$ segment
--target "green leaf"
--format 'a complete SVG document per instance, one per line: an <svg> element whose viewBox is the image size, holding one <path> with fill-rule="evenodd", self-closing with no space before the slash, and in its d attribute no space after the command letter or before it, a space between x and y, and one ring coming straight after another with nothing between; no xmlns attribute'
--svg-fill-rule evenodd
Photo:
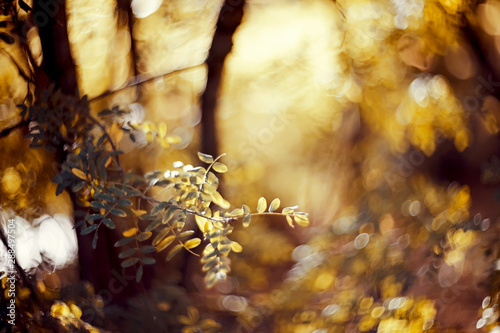
<svg viewBox="0 0 500 333"><path fill-rule="evenodd" d="M123 217L127 216L126 212L124 210L116 208L114 208L110 210L111 214L118 216Z"/></svg>
<svg viewBox="0 0 500 333"><path fill-rule="evenodd" d="M280 200L279 198L275 198L271 203L269 207L269 212L273 212L279 208L280 204Z"/></svg>
<svg viewBox="0 0 500 333"><path fill-rule="evenodd" d="M138 269L136 273L136 282L139 283L141 281L143 273L143 267L141 264Z"/></svg>
<svg viewBox="0 0 500 333"><path fill-rule="evenodd" d="M265 198L264 197L260 197L262 198L259 198L257 206L257 212L259 213L263 213L265 210L267 206L267 202Z"/></svg>
<svg viewBox="0 0 500 333"><path fill-rule="evenodd" d="M121 263L121 266L124 268L129 267L137 263L140 260L137 258L130 258L126 260Z"/></svg>
<svg viewBox="0 0 500 333"><path fill-rule="evenodd" d="M93 224L86 228L81 231L81 235L85 235L89 234L94 231L98 228L98 225L97 224Z"/></svg>
<svg viewBox="0 0 500 333"><path fill-rule="evenodd" d="M125 191L119 189L114 187L109 187L108 190L113 193L121 197L122 196L126 196L126 195Z"/></svg>
<svg viewBox="0 0 500 333"><path fill-rule="evenodd" d="M143 232L137 236L138 241L143 241L151 237L152 233L150 232Z"/></svg>
<svg viewBox="0 0 500 333"><path fill-rule="evenodd" d="M166 258L166 261L170 261L183 247L183 245L182 244L178 244L172 248L168 254Z"/></svg>
<svg viewBox="0 0 500 333"><path fill-rule="evenodd" d="M146 265L150 265L155 263L157 261L153 258L149 257L145 257L141 259L141 262Z"/></svg>
<svg viewBox="0 0 500 333"><path fill-rule="evenodd" d="M156 252L156 248L153 246L149 245L145 245L140 248L140 252L145 253L149 253Z"/></svg>
<svg viewBox="0 0 500 333"><path fill-rule="evenodd" d="M101 193L94 195L94 198L104 201L112 202L116 202L116 198L112 195Z"/></svg>
<svg viewBox="0 0 500 333"><path fill-rule="evenodd" d="M156 219L156 220L152 222L146 227L145 231L148 232L152 231L159 226L162 222L162 220L160 219Z"/></svg>
<svg viewBox="0 0 500 333"><path fill-rule="evenodd" d="M115 229L116 226L114 222L109 218L104 218L102 221L104 225L110 229Z"/></svg>
<svg viewBox="0 0 500 333"><path fill-rule="evenodd" d="M198 152L198 158L203 162L209 164L213 163L214 160L212 156L208 154L205 154Z"/></svg>
<svg viewBox="0 0 500 333"><path fill-rule="evenodd" d="M136 238L130 237L126 237L118 241L114 244L114 247L119 247L127 244L133 241Z"/></svg>
<svg viewBox="0 0 500 333"><path fill-rule="evenodd" d="M96 232L94 235L93 239L92 244L93 249L96 249L98 237L98 233Z"/></svg>
<svg viewBox="0 0 500 333"><path fill-rule="evenodd" d="M218 162L215 162L212 167L213 169L214 170L219 173L224 173L228 171L228 169L226 165L222 163Z"/></svg>
<svg viewBox="0 0 500 333"><path fill-rule="evenodd" d="M133 204L131 200L127 199L122 199L118 201L118 205L121 206L131 206Z"/></svg>
<svg viewBox="0 0 500 333"><path fill-rule="evenodd" d="M169 204L166 202L160 202L152 209L150 214L153 215L155 215L166 207Z"/></svg>
<svg viewBox="0 0 500 333"><path fill-rule="evenodd" d="M109 209L110 206L102 202L98 201L92 201L89 206L95 209Z"/></svg>
<svg viewBox="0 0 500 333"><path fill-rule="evenodd" d="M135 248L129 248L131 249L127 249L119 253L118 257L122 259L125 258L129 257L134 254L136 253L137 249Z"/></svg>
<svg viewBox="0 0 500 333"><path fill-rule="evenodd" d="M92 221L100 219L104 217L104 215L100 214L88 214L86 215L85 216L85 220L88 221Z"/></svg>

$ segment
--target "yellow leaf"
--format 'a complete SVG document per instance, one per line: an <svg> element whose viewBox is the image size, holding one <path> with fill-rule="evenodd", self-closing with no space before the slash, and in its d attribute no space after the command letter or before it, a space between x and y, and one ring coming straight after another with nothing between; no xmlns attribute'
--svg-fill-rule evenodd
<svg viewBox="0 0 500 333"><path fill-rule="evenodd" d="M267 202L265 198L263 197L262 197L258 200L257 211L259 213L263 213L265 210L267 206Z"/></svg>
<svg viewBox="0 0 500 333"><path fill-rule="evenodd" d="M242 246L238 243L234 241L231 244L231 248L233 252L238 253L239 253L243 250Z"/></svg>
<svg viewBox="0 0 500 333"><path fill-rule="evenodd" d="M287 215L286 218L287 221L290 227L294 228L293 219L292 220L291 216Z"/></svg>
<svg viewBox="0 0 500 333"><path fill-rule="evenodd" d="M195 219L199 229L203 232L205 231L205 226L207 223L207 219L198 215L195 215Z"/></svg>
<svg viewBox="0 0 500 333"><path fill-rule="evenodd" d="M138 229L134 227L132 228L131 228L127 230L122 233L124 237L130 237L136 234L138 230Z"/></svg>
<svg viewBox="0 0 500 333"><path fill-rule="evenodd" d="M269 212L272 212L279 208L280 204L280 200L279 198L275 198L271 203L269 207Z"/></svg>
<svg viewBox="0 0 500 333"><path fill-rule="evenodd" d="M167 237L159 243L156 247L157 252L160 252L166 248L175 240L175 236L173 235Z"/></svg>
<svg viewBox="0 0 500 333"><path fill-rule="evenodd" d="M81 170L76 168L72 168L72 170L71 170L74 175L81 179L86 180L87 180L87 177L85 173Z"/></svg>
<svg viewBox="0 0 500 333"><path fill-rule="evenodd" d="M303 213L303 214L296 213L294 216L295 220L295 222L301 226L305 227L309 225L309 220L307 215Z"/></svg>
<svg viewBox="0 0 500 333"><path fill-rule="evenodd" d="M185 242L184 246L188 249L191 249L196 247L201 244L201 239L197 238L193 238Z"/></svg>
<svg viewBox="0 0 500 333"><path fill-rule="evenodd" d="M212 167L216 172L220 173L224 173L228 171L228 169L226 165L222 163L218 162L215 162Z"/></svg>
<svg viewBox="0 0 500 333"><path fill-rule="evenodd" d="M230 214L231 217L235 217L242 216L244 213L243 209L237 208L233 210Z"/></svg>
<svg viewBox="0 0 500 333"><path fill-rule="evenodd" d="M200 153L202 152L198 152L198 158L203 162L209 164L213 163L213 157L211 155Z"/></svg>
<svg viewBox="0 0 500 333"><path fill-rule="evenodd" d="M158 131L158 135L162 138L164 138L167 132L167 125L164 123L160 123Z"/></svg>

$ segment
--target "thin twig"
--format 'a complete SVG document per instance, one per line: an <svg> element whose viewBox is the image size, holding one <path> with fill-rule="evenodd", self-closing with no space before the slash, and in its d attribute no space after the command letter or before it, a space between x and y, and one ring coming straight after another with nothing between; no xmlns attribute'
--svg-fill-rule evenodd
<svg viewBox="0 0 500 333"><path fill-rule="evenodd" d="M136 76L122 87L118 88L119 89L107 91L100 95L88 99L88 102L92 102L97 100L108 96L121 91L125 89L158 79L163 77L175 74L180 73L187 70L198 68L205 65L204 63L184 68L172 71L162 74L148 77L144 78L146 74L141 74Z"/></svg>
<svg viewBox="0 0 500 333"><path fill-rule="evenodd" d="M108 140L114 152L118 151L114 143L106 129L99 121L89 114L88 116L92 123L93 123L99 127ZM124 170L122 166L118 155L115 155L115 159L120 170L123 179L125 178L125 174Z"/></svg>

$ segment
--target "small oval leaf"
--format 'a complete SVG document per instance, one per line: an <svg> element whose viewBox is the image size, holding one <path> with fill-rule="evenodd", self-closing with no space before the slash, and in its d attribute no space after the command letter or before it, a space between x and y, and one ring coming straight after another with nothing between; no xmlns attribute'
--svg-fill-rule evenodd
<svg viewBox="0 0 500 333"><path fill-rule="evenodd" d="M265 198L264 197L260 197L262 198L259 198L257 206L257 212L259 213L263 213L265 210L267 206L267 202Z"/></svg>
<svg viewBox="0 0 500 333"><path fill-rule="evenodd" d="M201 239L197 238L193 238L185 242L184 246L188 249L191 249L196 247L201 244Z"/></svg>

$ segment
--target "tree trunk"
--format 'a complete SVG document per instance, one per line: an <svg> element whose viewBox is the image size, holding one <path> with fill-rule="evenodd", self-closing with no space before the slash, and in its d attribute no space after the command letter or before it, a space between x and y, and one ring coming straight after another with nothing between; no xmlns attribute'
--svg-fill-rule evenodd
<svg viewBox="0 0 500 333"><path fill-rule="evenodd" d="M233 45L232 40L233 35L237 28L240 24L243 16L243 8L245 4L244 0L237 1L225 0L220 13L219 18L207 61L208 71L207 83L205 91L202 97L202 115L201 128L202 132L201 139L201 152L216 156L218 155L218 145L216 133L216 120L217 96L220 85L225 58L231 51Z"/></svg>

